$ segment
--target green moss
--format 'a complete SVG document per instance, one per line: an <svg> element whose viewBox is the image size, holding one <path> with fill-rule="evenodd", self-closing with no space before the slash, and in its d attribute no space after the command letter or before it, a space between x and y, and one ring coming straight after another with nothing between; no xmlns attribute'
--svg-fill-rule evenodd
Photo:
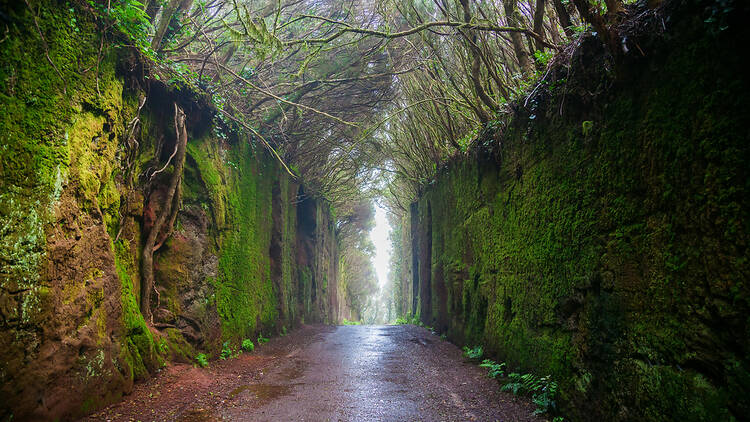
<svg viewBox="0 0 750 422"><path fill-rule="evenodd" d="M219 172L224 169L221 157L225 153L215 146L215 142L206 140L188 144L187 152L195 164L194 168L190 166L185 170L188 178L186 198L194 197L194 199L198 199L200 187L204 188L208 193L208 202L212 208L212 215L217 228L221 230L225 228L227 223L227 188L224 175ZM190 184L190 176L197 180ZM191 175L191 171L196 173Z"/></svg>
<svg viewBox="0 0 750 422"><path fill-rule="evenodd" d="M282 231L281 257L282 281L281 302L283 305L282 313L286 318L287 322L292 324L296 321L297 317L296 313L297 309L295 305L296 301L297 264L296 259L295 250L297 219L296 207L291 204L292 197L296 199L296 186L289 182L289 179L285 177L279 177L282 212L281 221L283 226Z"/></svg>
<svg viewBox="0 0 750 422"><path fill-rule="evenodd" d="M299 267L299 284L301 302L304 311L306 315L310 314L312 309L311 304L312 306L311 298L312 300L312 273L309 267ZM342 260L342 266L346 263Z"/></svg>
<svg viewBox="0 0 750 422"><path fill-rule="evenodd" d="M277 169L257 158L247 146L240 145L230 151L223 151L211 146L211 139L189 145L188 150L197 170L193 177L200 181L209 193L208 202L217 225L221 232L219 239L219 273L214 282L216 307L221 319L224 337L239 340L250 337L264 327L273 327L278 317L277 300L270 277L270 266L268 254L271 228L271 188L273 179L277 176Z"/></svg>
<svg viewBox="0 0 750 422"><path fill-rule="evenodd" d="M308 267L307 283L296 265L297 219L295 202L298 186L282 173L276 161L263 153L255 153L251 146L243 143L222 146L214 139L207 137L193 140L189 143L184 188L185 202L200 206L207 211L215 225L210 229L216 241L216 254L220 257L217 277L212 279L216 309L222 322L223 338L235 341L254 336L260 331L273 332L281 327L280 320L293 323L302 317L299 312L314 313L311 298L312 275ZM279 265L281 272L279 280L272 280L270 255L271 237L275 230L280 237ZM164 268L180 264L165 256ZM272 212L278 213L275 223ZM324 283L330 281L321 274Z"/></svg>
<svg viewBox="0 0 750 422"><path fill-rule="evenodd" d="M7 264L0 277L0 287L15 291L24 290L20 317L28 324L32 315L42 313L41 302L45 287L39 285L39 271L46 256L45 224L51 221L55 205L60 198L65 186L83 173L82 183L94 197L99 191L98 180L110 180L110 171L87 170L83 163L71 162L70 155L83 152L75 148L76 139L70 140L68 130L79 115L83 123L92 113L81 113L82 105L95 103L98 109L113 116L118 111L121 86L114 81L113 57L105 55L101 63L102 74L99 78L102 96L95 94L97 78L92 72L80 76L77 69L93 65L97 55L89 56L99 45L92 21L80 19L80 36L69 26L71 10L52 8L45 4L38 8L41 29L46 35L50 57L62 73L65 83L45 58L46 54L28 9L21 4L7 10L13 22L0 49L0 101L4 105L0 117L0 212L0 230L3 234L0 244L0 259ZM104 139L100 146L109 151L89 162L106 167L112 158L117 143ZM116 206L117 196L109 194L104 209ZM65 84L69 95L62 94ZM93 157L90 150L86 157Z"/></svg>
<svg viewBox="0 0 750 422"><path fill-rule="evenodd" d="M406 311L418 314L425 324L447 329L450 337L462 343L484 343L485 350L523 371L550 374L561 383L564 409L573 420L595 417L607 420L731 420L747 413L748 319L749 305L747 240L750 229L749 149L740 111L747 109L748 82L737 77L743 68L736 59L720 53L711 37L687 38L622 84L629 87L598 98L599 108L572 110L559 118L560 94L532 121L519 117L503 131L501 163L475 156L452 163L418 200L415 216L421 285L414 310L409 295L400 294ZM401 288L411 292L410 273L401 269ZM413 246L406 242L400 249L403 256Z"/></svg>
<svg viewBox="0 0 750 422"><path fill-rule="evenodd" d="M188 343L182 335L179 330L171 328L166 330L166 351L169 351L172 360L187 363L191 363L195 352L194 348Z"/></svg>
<svg viewBox="0 0 750 422"><path fill-rule="evenodd" d="M0 84L3 88L0 94L3 110L0 114L0 195L0 214L3 234L0 246L0 256L8 265L0 281L0 286L12 290L33 289L38 279L39 268L45 256L45 240L42 227L50 218L51 205L57 198L57 180L63 179L67 158L65 140L62 135L64 124L70 113L60 92L54 85L60 81L52 68L39 59L45 56L40 44L24 41L38 36L30 32L33 25L30 13L24 8L8 10L19 24L0 46ZM53 21L48 24L52 26L60 23Z"/></svg>
<svg viewBox="0 0 750 422"><path fill-rule="evenodd" d="M113 247L117 274L122 285L121 296L123 327L125 331L124 344L122 348L120 357L127 365L130 377L136 379L142 379L148 376L149 372L154 370L160 366L162 362L157 350L154 339L141 313L135 292L139 291L139 286L134 283L131 274L137 274L136 266L131 253L129 243L125 240L119 240Z"/></svg>
<svg viewBox="0 0 750 422"><path fill-rule="evenodd" d="M624 362L619 369L623 371L623 378L629 381L626 387L634 389L636 399L635 406L644 414L646 419L653 420L659 419L666 415L670 415L676 420L712 421L717 420L731 420L730 414L726 408L726 392L718 389L701 374L690 371L682 371L670 366L654 366L638 360Z"/></svg>
<svg viewBox="0 0 750 422"><path fill-rule="evenodd" d="M0 272L0 288L20 292L18 302L7 306L9 318L21 321L12 350L40 350L35 331L44 327L50 311L66 310L77 301L85 301L91 311L81 323L95 329L100 348L77 362L83 373L81 382L90 377L106 378L113 387L126 385L117 373L103 373L110 367L102 350L112 350L115 369L127 380L144 378L164 364L163 357L188 361L195 352L176 329L161 337L146 324L139 310L140 221L133 217L143 214L143 200L134 186L145 169L154 165L158 139L168 124L158 110L142 109L139 149L128 169L123 134L127 121L135 115L138 92L127 92L115 68L121 51L106 44L100 55L100 31L88 9L83 11L46 2L33 5L50 51L44 50L29 10L22 2L2 10L9 24L0 49L0 171L0 260L5 264ZM214 289L201 305L208 322L219 312L223 337L237 340L291 325L306 312L312 312L309 280L305 298L298 298L299 273L296 262L296 186L280 173L277 162L244 143L229 145L191 133L183 186L185 203L201 206L210 216L208 251L219 255L218 276L205 279ZM62 216L98 229L100 221L115 242L111 246L120 287L119 307L104 309L110 302L105 289L91 288L91 284L111 275L95 266L81 268L80 277L58 289L39 277L46 264L46 233L63 198L62 212L72 209L80 214ZM159 272L177 275L171 280L159 279L160 287L168 287L161 303L179 315L181 289L188 287L184 260L186 253L173 238L156 257ZM269 250L272 227L272 189L276 183L280 188L282 282L274 284L270 275ZM97 392L97 397L81 397L80 412L88 412L112 400L116 393ZM107 324L121 312L121 323ZM47 62L47 52L62 76ZM213 341L214 332L205 332L207 341ZM18 355L33 362L33 353ZM334 281L322 276L324 288ZM323 218L319 208L317 218Z"/></svg>

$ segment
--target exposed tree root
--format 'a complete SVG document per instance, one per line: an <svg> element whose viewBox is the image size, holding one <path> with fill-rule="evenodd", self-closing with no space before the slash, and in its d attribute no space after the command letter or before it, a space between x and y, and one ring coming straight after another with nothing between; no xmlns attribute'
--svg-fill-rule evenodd
<svg viewBox="0 0 750 422"><path fill-rule="evenodd" d="M140 302L141 311L147 321L153 322L153 316L150 309L151 293L154 289L153 258L154 251L160 247L169 235L178 211L180 199L179 189L185 161L187 138L186 123L186 117L183 110L174 103L175 115L176 147L174 155L175 159L173 166L173 171L164 200L164 206L155 221L153 226L149 232L144 245L142 257L141 304ZM157 238L168 217L169 219L169 228L165 236L157 246Z"/></svg>

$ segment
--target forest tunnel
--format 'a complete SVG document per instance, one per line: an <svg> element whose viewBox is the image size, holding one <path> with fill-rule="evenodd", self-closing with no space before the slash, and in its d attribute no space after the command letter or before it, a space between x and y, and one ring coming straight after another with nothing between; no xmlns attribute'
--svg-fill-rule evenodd
<svg viewBox="0 0 750 422"><path fill-rule="evenodd" d="M735 0L561 0L179 1L26 0L0 3L0 267L0 421L102 419L294 420L301 412L337 420L459 420L744 420L750 412L750 300L748 238L750 231L750 134L746 126L750 88L744 59L749 3ZM371 233L384 230L391 253L386 264ZM175 391L160 388L166 380L183 380L185 395L166 400Z"/></svg>

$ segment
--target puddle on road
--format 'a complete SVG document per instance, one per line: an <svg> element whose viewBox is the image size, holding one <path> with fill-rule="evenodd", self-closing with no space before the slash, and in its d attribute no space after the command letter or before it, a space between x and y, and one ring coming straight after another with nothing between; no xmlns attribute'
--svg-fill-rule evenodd
<svg viewBox="0 0 750 422"><path fill-rule="evenodd" d="M230 399L246 391L254 394L257 399L264 403L289 394L291 390L292 386L284 385L253 384L248 385L243 385L230 392Z"/></svg>
<svg viewBox="0 0 750 422"><path fill-rule="evenodd" d="M299 360L295 360L292 365L288 367L283 369L280 374L285 378L289 380L293 380L299 378L304 374L305 370L308 365L307 362Z"/></svg>
<svg viewBox="0 0 750 422"><path fill-rule="evenodd" d="M259 401L254 405L262 405L283 396L289 395L293 387L300 384L290 383L303 375L309 363L302 360L294 360L288 366L284 368L274 377L277 381L282 383L282 385L274 384L248 384L239 386L230 392L230 400L246 392L255 397ZM291 382L287 385L283 385L287 382Z"/></svg>
<svg viewBox="0 0 750 422"><path fill-rule="evenodd" d="M236 388L230 392L230 398L234 398L237 395L249 389L250 385L243 385L241 386Z"/></svg>

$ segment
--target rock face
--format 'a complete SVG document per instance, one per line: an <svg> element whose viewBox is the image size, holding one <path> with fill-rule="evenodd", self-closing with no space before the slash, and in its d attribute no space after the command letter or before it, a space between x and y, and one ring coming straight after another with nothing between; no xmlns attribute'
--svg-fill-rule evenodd
<svg viewBox="0 0 750 422"><path fill-rule="evenodd" d="M132 388L134 380L148 376L169 360L192 361L197 350L216 356L225 342L236 348L242 339L279 333L304 321L339 322L343 300L337 296L338 250L328 203L309 196L265 151L215 125L212 111L188 92L174 92L158 81L142 78L142 64L123 49L109 51L97 64L100 34L89 13L42 3L38 12L51 57L65 80L48 64L28 7L22 2L8 9L9 32L0 49L0 103L0 361L0 421L71 419L118 399ZM181 188L182 199L172 235L155 254L154 319L147 324L139 310L142 237L159 211L170 168L152 178L153 171L164 166L174 146L173 103L183 104L188 115L188 153Z"/></svg>
<svg viewBox="0 0 750 422"><path fill-rule="evenodd" d="M750 328L748 235L750 231L750 147L747 120L749 82L741 60L733 52L749 34L739 20L723 32L703 22L699 11L685 9L665 20L666 33L658 37L630 36L646 56L631 57L617 77L612 76L596 38L586 37L572 58L570 71L559 66L511 120L490 125L472 152L451 162L424 191L400 224L398 309L403 314L414 314L459 344L482 344L490 355L520 371L553 376L561 385L561 410L568 420L654 421L673 420L742 420L750 413ZM662 26L661 17L641 23Z"/></svg>

